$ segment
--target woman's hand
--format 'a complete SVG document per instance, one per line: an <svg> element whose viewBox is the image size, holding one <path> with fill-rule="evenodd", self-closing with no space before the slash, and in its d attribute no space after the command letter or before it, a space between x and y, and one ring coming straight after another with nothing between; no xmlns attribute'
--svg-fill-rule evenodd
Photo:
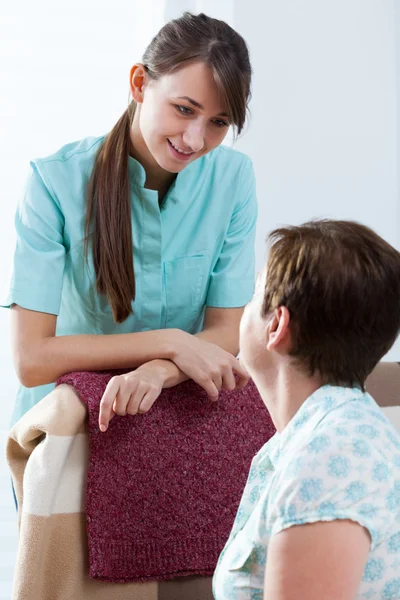
<svg viewBox="0 0 400 600"><path fill-rule="evenodd" d="M132 372L114 377L109 381L100 403L99 426L101 431L106 431L110 421L116 414L122 416L129 414L142 414L149 411L164 387L175 385L187 377L193 380L203 388L212 400L217 400L220 389L234 390L243 388L250 378L247 372L233 355L214 344L180 330L169 330L168 353L169 358L153 360L142 365Z"/></svg>
<svg viewBox="0 0 400 600"><path fill-rule="evenodd" d="M163 365L163 361L152 361L141 366L132 372L111 378L107 386L100 403L99 422L99 427L102 432L107 430L110 420L116 415L124 416L128 414L132 415L145 413L149 411L153 404L160 394L168 374L167 370Z"/></svg>
<svg viewBox="0 0 400 600"><path fill-rule="evenodd" d="M241 389L248 383L249 375L236 357L214 344L198 337L175 329L176 334L173 341L169 359L175 363L177 367L191 379L203 387L212 400L217 400L220 389L230 390Z"/></svg>

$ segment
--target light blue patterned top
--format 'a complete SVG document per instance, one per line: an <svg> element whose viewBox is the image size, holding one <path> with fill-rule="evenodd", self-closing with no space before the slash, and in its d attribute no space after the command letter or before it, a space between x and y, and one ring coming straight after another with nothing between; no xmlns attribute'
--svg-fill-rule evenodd
<svg viewBox="0 0 400 600"><path fill-rule="evenodd" d="M84 255L84 226L86 210L86 191L96 155L105 137L85 139L69 144L50 156L32 161L30 175L16 214L17 241L11 281L0 304L7 307L14 303L31 310L57 315L57 335L126 333L177 327L192 334L202 330L205 307L242 307L252 298L254 284L254 246L257 211L255 178L251 160L240 152L221 146L190 164L178 175L160 206L158 192L145 188L146 173L140 163L129 156L128 166L129 170L136 293L132 314L121 324L115 323L106 297L96 293L93 262L86 263ZM30 388L20 387L12 420L16 422L25 412L53 389L54 384Z"/></svg>
<svg viewBox="0 0 400 600"><path fill-rule="evenodd" d="M253 460L246 485L231 534L219 560L214 576L213 587L216 600L263 600L264 575L269 542L272 536L293 525L340 519L350 519L361 524L369 531L372 541L371 548L357 598L391 600L400 599L400 436L370 395L358 389L328 386L323 386L308 398L284 430L273 437L259 452Z"/></svg>

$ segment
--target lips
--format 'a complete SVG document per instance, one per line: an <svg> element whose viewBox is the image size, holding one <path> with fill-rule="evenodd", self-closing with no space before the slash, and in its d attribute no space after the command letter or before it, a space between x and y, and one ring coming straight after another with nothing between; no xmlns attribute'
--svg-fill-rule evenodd
<svg viewBox="0 0 400 600"><path fill-rule="evenodd" d="M167 138L167 140L172 147L173 148L178 152L181 154L183 154L185 156L189 156L195 153L192 151L183 150L174 144L173 144L169 138Z"/></svg>
<svg viewBox="0 0 400 600"><path fill-rule="evenodd" d="M187 153L187 152L182 150L177 147L167 138L169 151L175 162L178 161L182 163L188 163L194 157L196 153L194 152Z"/></svg>

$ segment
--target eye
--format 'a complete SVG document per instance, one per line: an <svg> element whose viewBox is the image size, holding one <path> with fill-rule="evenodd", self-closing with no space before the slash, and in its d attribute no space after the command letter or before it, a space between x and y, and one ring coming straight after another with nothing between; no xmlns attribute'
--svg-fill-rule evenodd
<svg viewBox="0 0 400 600"><path fill-rule="evenodd" d="M193 114L193 110L188 107L181 105L174 105L177 111L181 114L186 116L191 115Z"/></svg>
<svg viewBox="0 0 400 600"><path fill-rule="evenodd" d="M225 121L220 119L216 119L212 122L218 127L229 127L229 123L228 123Z"/></svg>

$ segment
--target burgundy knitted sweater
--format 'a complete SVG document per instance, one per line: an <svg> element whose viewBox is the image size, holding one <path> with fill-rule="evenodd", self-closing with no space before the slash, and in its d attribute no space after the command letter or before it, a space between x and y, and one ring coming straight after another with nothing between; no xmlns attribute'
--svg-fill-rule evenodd
<svg viewBox="0 0 400 600"><path fill-rule="evenodd" d="M72 384L88 407L90 451L87 485L87 526L91 577L114 582L160 580L189 575L212 575L219 555L229 535L246 481L250 463L254 455L275 432L270 416L252 382L242 391L222 391L217 403L211 402L204 391L192 381L164 390L149 412L143 415L114 417L105 433L98 431L98 416L100 400L110 378L121 371L95 373L73 373L62 377L58 383Z"/></svg>

